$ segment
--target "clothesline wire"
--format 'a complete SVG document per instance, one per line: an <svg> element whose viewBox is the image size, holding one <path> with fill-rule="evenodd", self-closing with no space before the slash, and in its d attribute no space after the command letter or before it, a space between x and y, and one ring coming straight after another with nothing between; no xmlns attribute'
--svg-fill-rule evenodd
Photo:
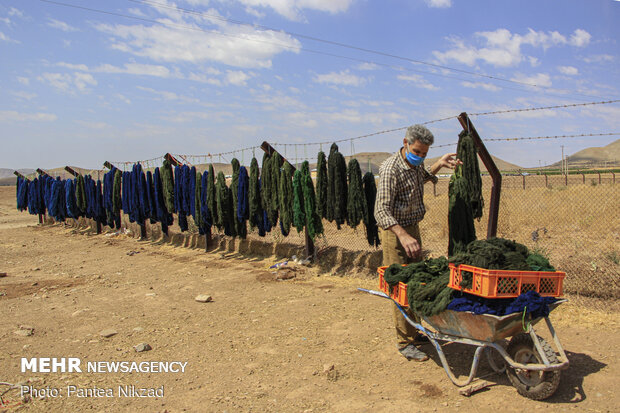
<svg viewBox="0 0 620 413"><path fill-rule="evenodd" d="M495 111L469 113L468 116L485 116L512 113L526 112L551 109L580 107L598 105L611 104L620 102L620 99L614 100L578 103L528 108L510 109ZM411 125L404 126L375 132L354 137L334 140L316 142L296 143L289 143L269 142L273 146L283 146L285 154L287 146L292 146L296 148L300 146L311 146L318 145L322 148L322 144L329 145L333 143L348 142L353 143L353 141L389 133L405 130ZM183 158L189 157L200 158L207 158L220 157L242 151L252 150L254 156L256 149L261 147L256 145L254 146L217 153L211 153L196 155L174 155ZM456 115L427 121L420 123L422 125L426 125L459 118ZM135 163L143 163L147 161L124 162L114 162L115 163L125 165L131 165ZM161 156L156 158L150 159L148 161L153 161L164 158ZM433 147L436 148L453 145L447 144ZM585 136L605 136L604 135L582 135ZM547 138L545 137L537 137L531 139ZM515 140L518 138L509 138Z"/></svg>

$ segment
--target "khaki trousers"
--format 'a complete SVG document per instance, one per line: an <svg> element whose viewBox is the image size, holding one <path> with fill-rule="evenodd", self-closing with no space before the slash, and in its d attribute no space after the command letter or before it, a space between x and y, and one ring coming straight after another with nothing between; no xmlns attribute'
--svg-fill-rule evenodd
<svg viewBox="0 0 620 413"><path fill-rule="evenodd" d="M379 234L383 251L383 266L388 266L395 263L400 264L407 264L420 260L416 260L408 257L398 237L390 230L384 230L379 227ZM418 334L418 332L404 317L397 307L394 304L394 319L396 330L398 348L401 349L414 342ZM422 245L418 223L403 227L405 231L418 241L421 247ZM421 320L408 309L405 309L409 317L418 324Z"/></svg>

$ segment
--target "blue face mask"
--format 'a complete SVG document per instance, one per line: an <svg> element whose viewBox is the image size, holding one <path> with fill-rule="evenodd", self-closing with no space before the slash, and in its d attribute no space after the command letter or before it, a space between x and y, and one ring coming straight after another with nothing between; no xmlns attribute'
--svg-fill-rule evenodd
<svg viewBox="0 0 620 413"><path fill-rule="evenodd" d="M426 157L421 157L414 154L408 151L407 150L406 157L406 158L409 163L414 166L418 166L422 164L425 158Z"/></svg>

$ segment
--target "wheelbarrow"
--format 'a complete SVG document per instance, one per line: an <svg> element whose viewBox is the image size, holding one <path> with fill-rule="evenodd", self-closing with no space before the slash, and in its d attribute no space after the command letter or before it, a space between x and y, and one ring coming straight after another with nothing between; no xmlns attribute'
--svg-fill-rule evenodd
<svg viewBox="0 0 620 413"><path fill-rule="evenodd" d="M568 368L569 362L549 318L545 317L532 318L527 313L515 313L502 316L445 310L437 315L420 317L430 328L412 320L400 304L383 292L358 288L361 291L392 300L408 322L426 336L435 348L443 367L451 381L457 386L462 387L468 386L475 378L482 353L486 353L489 364L496 373L506 373L511 383L521 395L534 400L542 400L551 396L559 386L561 370ZM454 375L447 361L442 347L439 342L452 342L470 345L476 347L468 378L460 380ZM541 337L536 334L534 327L543 318L556 346L557 352ZM501 366L494 360L492 349L496 350L503 358L505 364ZM567 300L563 299L549 305L551 311ZM512 337L505 347L508 337Z"/></svg>

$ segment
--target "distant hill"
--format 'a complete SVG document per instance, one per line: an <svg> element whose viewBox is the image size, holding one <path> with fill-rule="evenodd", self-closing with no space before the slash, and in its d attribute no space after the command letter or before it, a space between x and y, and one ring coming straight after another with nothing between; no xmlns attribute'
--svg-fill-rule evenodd
<svg viewBox="0 0 620 413"><path fill-rule="evenodd" d="M0 179L5 178L15 178L14 171L13 169L4 168L0 168ZM18 169L20 170L16 170L23 175L27 175L31 174L35 172L35 170L31 169Z"/></svg>
<svg viewBox="0 0 620 413"><path fill-rule="evenodd" d="M578 167L595 167L616 166L620 164L620 139L619 139L603 147L593 147L584 149L575 153L575 154L568 156L568 164L569 168ZM559 161L549 166L549 167L558 168L563 164Z"/></svg>

